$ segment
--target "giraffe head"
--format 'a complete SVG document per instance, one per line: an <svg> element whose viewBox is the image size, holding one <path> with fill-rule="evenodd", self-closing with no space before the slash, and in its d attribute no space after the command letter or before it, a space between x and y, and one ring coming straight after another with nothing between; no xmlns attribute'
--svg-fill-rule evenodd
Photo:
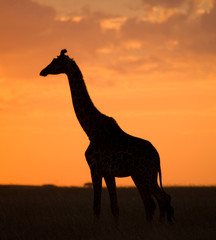
<svg viewBox="0 0 216 240"><path fill-rule="evenodd" d="M49 74L54 74L67 73L67 67L69 62L71 62L71 59L66 55L64 54L68 51L65 49L63 49L58 57L53 59L51 63L40 72L40 75L43 76L47 76Z"/></svg>

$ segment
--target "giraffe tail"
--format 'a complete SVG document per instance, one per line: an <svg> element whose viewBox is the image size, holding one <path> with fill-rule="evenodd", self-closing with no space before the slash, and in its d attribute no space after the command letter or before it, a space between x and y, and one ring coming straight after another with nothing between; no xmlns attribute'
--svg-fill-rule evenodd
<svg viewBox="0 0 216 240"><path fill-rule="evenodd" d="M159 177L160 187L163 192L164 190L162 184L162 179L161 166L159 166Z"/></svg>

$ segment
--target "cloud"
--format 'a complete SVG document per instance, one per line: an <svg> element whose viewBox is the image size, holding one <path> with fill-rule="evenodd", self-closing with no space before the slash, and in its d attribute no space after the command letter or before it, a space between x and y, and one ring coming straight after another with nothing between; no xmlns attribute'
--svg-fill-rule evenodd
<svg viewBox="0 0 216 240"><path fill-rule="evenodd" d="M215 50L216 31L214 27L214 23L216 22L216 15L214 14L216 7L211 4L211 9L202 12L202 14L197 14L196 18L191 18L191 11L183 12L175 10L175 11L169 13L168 9L163 9L163 13L157 15L157 19L154 20L150 13L146 15L145 20L138 18L131 18L123 25L122 30L123 38L129 39L132 35L133 38L150 43L153 46L164 45L165 47L165 42L178 42L178 48L175 48L181 51L188 51L199 52L210 54L210 53L215 54ZM167 6L174 6L171 4L169 5L170 1L165 1ZM158 1L152 1L152 8L154 3L158 3ZM201 1L194 1L194 2L198 4ZM178 1L184 3L189 1ZM194 5L191 9L195 9ZM199 10L199 7L195 8Z"/></svg>
<svg viewBox="0 0 216 240"><path fill-rule="evenodd" d="M164 1L158 0L142 0L143 5L154 6L158 6L166 8L179 8L181 7L187 9L196 9L202 7L202 8L205 7L206 9L211 8L214 4L214 0L173 0L162 0Z"/></svg>
<svg viewBox="0 0 216 240"><path fill-rule="evenodd" d="M164 1L156 0L142 0L143 5L159 6L165 7L168 8L172 8L179 7L184 2L188 0L174 0L176 1L170 0L162 0Z"/></svg>
<svg viewBox="0 0 216 240"><path fill-rule="evenodd" d="M0 60L1 72L0 77L5 78L11 77L14 78L22 77L24 78L30 75L32 76L32 70L37 63L39 58L40 50L46 48L49 44L51 40L49 36L53 23L55 12L52 8L43 6L28 0L7 0L9 1L0 0L0 30L1 42L0 46L1 56Z"/></svg>
<svg viewBox="0 0 216 240"><path fill-rule="evenodd" d="M207 60L207 55L215 56L216 52L216 32L214 24L216 22L215 7L212 0L197 0L192 1L182 0L177 1L167 0L163 1L155 0L143 0L143 17L138 16L134 17L114 14L106 11L94 11L89 7L82 8L78 11L74 11L70 14L63 18L58 16L54 8L41 5L35 2L28 0L10 0L6 1L0 0L1 7L0 12L0 29L1 41L0 50L2 55L0 60L1 70L1 77L19 78L36 77L41 67L63 48L67 48L70 56L74 57L79 63L90 66L94 69L97 67L119 69L120 72L147 72L175 70L183 65L182 63L192 59L197 59L197 55L201 56ZM154 59L160 59L159 62Z"/></svg>
<svg viewBox="0 0 216 240"><path fill-rule="evenodd" d="M53 23L53 19L55 15L55 12L52 8L39 5L28 0L18 0L20 1L13 0L3 1L5 0L0 0L0 6L1 4L0 13L1 24L0 28L1 42L0 49L1 53L8 52L14 52L22 51L26 48L31 48L39 42L46 40L46 36L48 32Z"/></svg>
<svg viewBox="0 0 216 240"><path fill-rule="evenodd" d="M63 48L67 48L73 53L74 57L78 56L82 59L89 56L93 56L98 48L106 45L111 36L111 31L103 32L100 23L101 16L97 14L92 14L87 11L84 12L85 16L80 17L79 21L74 21L73 18L66 21L63 21L56 19L56 13L53 8L44 6L28 0L10 0L6 1L0 0L1 7L0 10L0 27L1 43L0 47L1 55L0 63L2 71L1 72L1 77L8 77L12 78L33 76L33 73L40 70L36 70L46 57L44 56L53 56L54 53L59 54L59 51Z"/></svg>
<svg viewBox="0 0 216 240"><path fill-rule="evenodd" d="M83 52L87 49L84 48L88 45L89 52L93 51L97 48L95 47L103 44L109 36L108 37L109 30L104 34L102 25L106 25L105 28L114 29L120 25L123 20L119 18L107 18L107 14L96 12L90 12L89 8L86 7L81 10L79 16L70 16L58 18L55 10L51 7L44 6L29 0L10 0L6 1L0 0L1 7L0 11L1 29L0 28L1 40L0 50L2 53L19 52L41 47L44 48L58 45L64 42L67 46L70 43L72 50L76 50L78 45L82 44Z"/></svg>
<svg viewBox="0 0 216 240"><path fill-rule="evenodd" d="M114 18L102 19L101 22L101 27L106 30L107 29L121 30L120 29L121 27L127 19L127 17L116 17Z"/></svg>

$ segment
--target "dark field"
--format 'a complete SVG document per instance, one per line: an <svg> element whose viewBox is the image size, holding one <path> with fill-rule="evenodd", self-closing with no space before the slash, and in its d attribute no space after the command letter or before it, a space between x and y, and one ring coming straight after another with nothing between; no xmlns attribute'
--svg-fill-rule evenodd
<svg viewBox="0 0 216 240"><path fill-rule="evenodd" d="M102 200L102 210L100 222L97 227L93 226L92 201L92 189L78 188L65 188L48 186L40 187L14 186L0 186L0 240L14 240L18 239L25 240L32 240L37 239L42 240L51 239L49 240L59 239L64 240L71 239L98 239L102 240L129 239L133 240L138 239L154 240L155 239L179 239L184 240L188 239L192 240L197 239L216 239L216 187L172 187L166 188L167 193L171 194L172 198L172 202L175 209L175 224L171 226L164 224L160 224L158 220L159 212L156 212L152 228L146 225L144 208L137 190L134 188L118 188L118 196L120 209L119 230L115 228L109 206L109 197L106 189L103 189Z"/></svg>

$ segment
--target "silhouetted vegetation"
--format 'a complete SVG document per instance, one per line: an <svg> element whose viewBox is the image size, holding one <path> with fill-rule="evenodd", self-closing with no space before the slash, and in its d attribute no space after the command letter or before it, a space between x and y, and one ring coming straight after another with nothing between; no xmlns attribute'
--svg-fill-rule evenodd
<svg viewBox="0 0 216 240"><path fill-rule="evenodd" d="M167 192L172 195L176 221L175 225L159 224L158 219L159 211L156 212L153 224L151 228L146 224L144 208L137 189L133 188L119 188L117 189L121 215L120 213L119 231L114 225L112 216L109 206L109 197L106 189L103 189L102 200L102 208L101 219L96 228L93 224L92 207L92 188L59 187L55 187L47 185L46 187L18 186L0 186L0 240L6 240L11 239L34 240L59 239L63 240L72 239L101 239L99 240L114 239L130 240L143 239L151 240L158 239L185 239L213 239L216 235L216 187L210 187L203 188L193 187L174 187L166 188Z"/></svg>
<svg viewBox="0 0 216 240"><path fill-rule="evenodd" d="M88 188L92 188L93 186L92 182L87 182L85 183L84 183L83 187Z"/></svg>

